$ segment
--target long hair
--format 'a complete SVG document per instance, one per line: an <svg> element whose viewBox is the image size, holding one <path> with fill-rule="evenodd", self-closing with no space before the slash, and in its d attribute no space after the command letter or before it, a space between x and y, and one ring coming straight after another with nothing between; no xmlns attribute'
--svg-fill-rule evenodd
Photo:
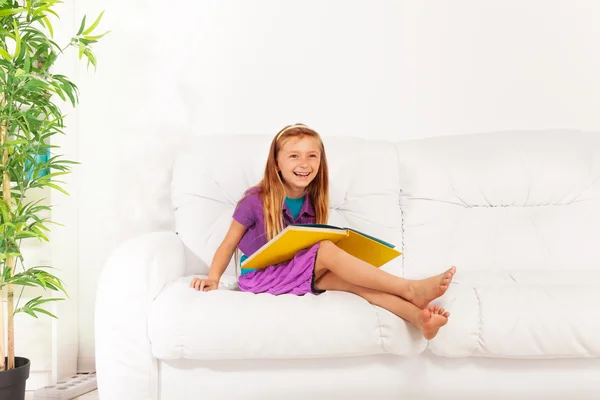
<svg viewBox="0 0 600 400"><path fill-rule="evenodd" d="M315 131L303 124L288 125L278 132L272 141L262 181L254 187L261 193L263 207L266 237L268 242L283 230L283 206L285 199L285 188L281 174L277 168L277 157L285 142L292 138L312 137L317 141L320 151L320 165L316 176L306 189L308 199L312 202L315 212L315 223L326 224L328 220L329 202L329 180L327 159L323 143L319 134Z"/></svg>

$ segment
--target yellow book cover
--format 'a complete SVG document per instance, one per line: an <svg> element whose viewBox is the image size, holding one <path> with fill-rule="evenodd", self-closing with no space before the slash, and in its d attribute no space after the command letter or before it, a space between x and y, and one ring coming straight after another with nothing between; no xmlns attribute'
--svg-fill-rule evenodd
<svg viewBox="0 0 600 400"><path fill-rule="evenodd" d="M402 254L394 245L352 229L320 224L311 224L309 225L290 225L243 262L242 268L246 269L265 268L292 259L297 252L324 240L329 240L350 254L372 265L379 267Z"/></svg>

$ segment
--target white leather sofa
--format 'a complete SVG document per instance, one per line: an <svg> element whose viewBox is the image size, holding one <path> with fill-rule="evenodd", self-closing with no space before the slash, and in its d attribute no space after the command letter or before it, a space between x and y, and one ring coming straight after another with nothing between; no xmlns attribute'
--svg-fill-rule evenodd
<svg viewBox="0 0 600 400"><path fill-rule="evenodd" d="M456 264L459 270L447 294L437 302L453 314L435 339L427 343L408 323L352 294L336 292L301 297L256 295L229 289L235 281L236 270L232 261L219 291L204 293L188 288L192 276L206 275L214 252L229 226L235 203L262 175L271 136L226 136L191 138L173 158L171 192L176 231L150 232L123 243L107 262L99 282L96 307L96 355L99 392L101 400L272 399L600 399L600 133L547 131L543 132L501 132L403 141L395 143L344 137L324 137L331 169L331 224L354 227L396 244L405 254L382 268L406 278L424 277Z"/></svg>

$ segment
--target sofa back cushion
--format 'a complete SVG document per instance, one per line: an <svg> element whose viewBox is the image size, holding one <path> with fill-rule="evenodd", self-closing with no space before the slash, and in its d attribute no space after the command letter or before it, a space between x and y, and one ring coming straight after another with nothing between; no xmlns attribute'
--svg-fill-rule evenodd
<svg viewBox="0 0 600 400"><path fill-rule="evenodd" d="M262 178L272 136L231 135L227 136L206 136L189 139L176 154L171 187L176 229L186 248L187 254L187 273L206 274L214 254L231 224L233 212L237 202L248 188L258 183ZM330 224L357 229L395 244L401 250L402 240L402 227L399 203L399 183L397 150L393 143L368 140L350 137L323 137L328 160L330 180ZM385 267L400 272L401 259L399 258ZM225 274L235 275L233 260Z"/></svg>
<svg viewBox="0 0 600 400"><path fill-rule="evenodd" d="M542 132L504 132L441 137L403 142L398 144L402 195L401 199L404 222L404 271L408 277L426 275L454 264L465 270L599 270L600 265L597 247L600 242L600 134L569 131L546 131Z"/></svg>

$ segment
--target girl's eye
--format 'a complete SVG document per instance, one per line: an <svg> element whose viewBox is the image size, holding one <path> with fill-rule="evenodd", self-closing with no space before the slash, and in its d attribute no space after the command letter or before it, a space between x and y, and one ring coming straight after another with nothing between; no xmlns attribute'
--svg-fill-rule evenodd
<svg viewBox="0 0 600 400"><path fill-rule="evenodd" d="M317 155L315 154L311 154L310 157L313 158L317 158Z"/></svg>
<svg viewBox="0 0 600 400"><path fill-rule="evenodd" d="M298 156L294 154L293 154L289 156L291 157L289 158L295 158Z"/></svg>

